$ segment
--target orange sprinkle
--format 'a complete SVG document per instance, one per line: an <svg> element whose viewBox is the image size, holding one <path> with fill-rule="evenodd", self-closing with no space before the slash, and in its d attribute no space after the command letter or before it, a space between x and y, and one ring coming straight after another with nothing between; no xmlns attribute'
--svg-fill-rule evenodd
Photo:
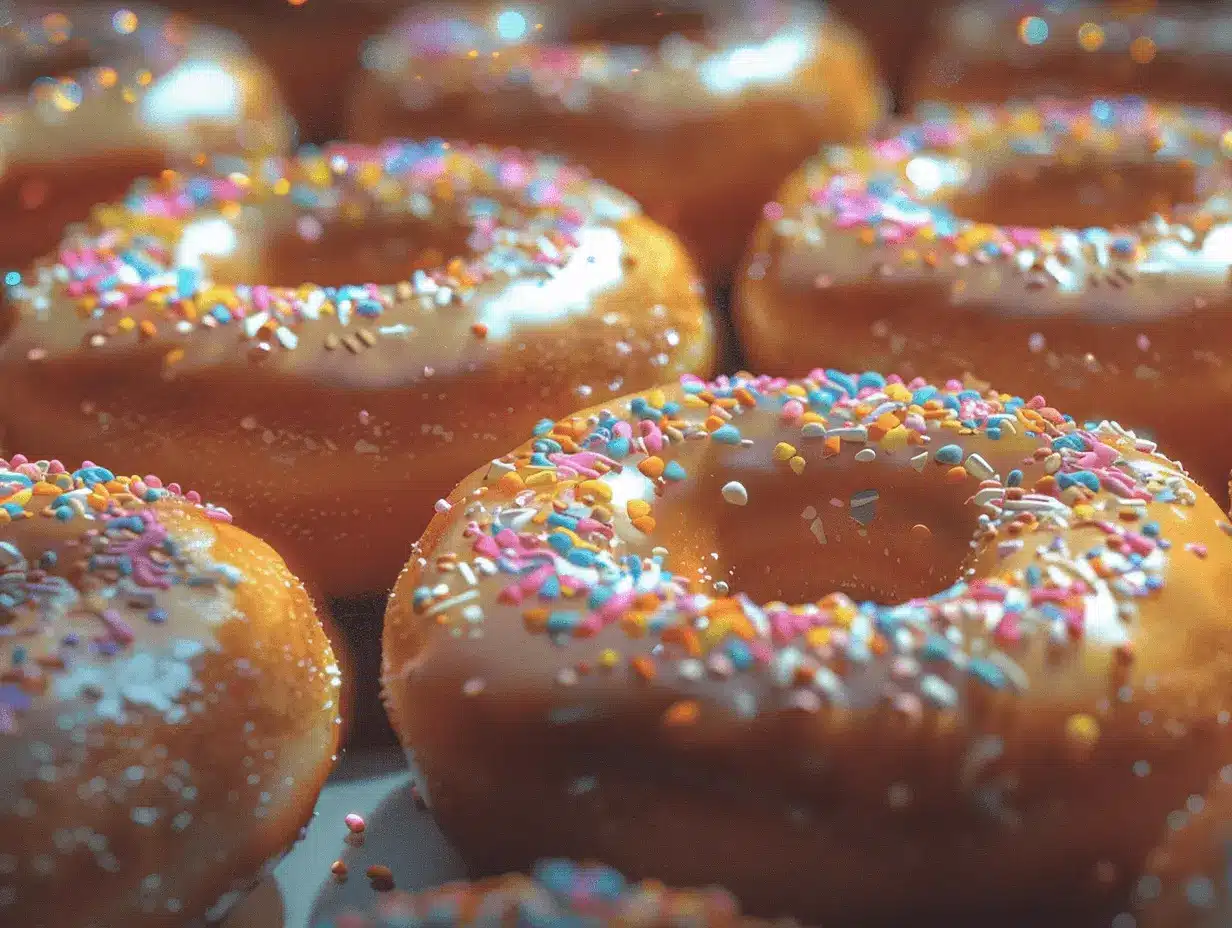
<svg viewBox="0 0 1232 928"><path fill-rule="evenodd" d="M631 523L634 528L643 533L648 535L654 532L657 522L652 516L644 516L632 519Z"/></svg>
<svg viewBox="0 0 1232 928"><path fill-rule="evenodd" d="M650 658L643 656L636 656L630 660L630 665L633 671L643 680L647 682L655 678L657 671L653 662Z"/></svg>
<svg viewBox="0 0 1232 928"><path fill-rule="evenodd" d="M651 507L650 503L643 499L632 499L627 502L626 509L629 517L634 520L640 517L648 515L651 511Z"/></svg>
<svg viewBox="0 0 1232 928"><path fill-rule="evenodd" d="M700 716L700 705L694 700L681 700L668 707L663 716L663 721L665 725L673 727L694 724Z"/></svg>
<svg viewBox="0 0 1232 928"><path fill-rule="evenodd" d="M663 474L665 467L665 462L660 458L656 456L652 456L645 459L638 464L639 471L650 479L656 479Z"/></svg>
<svg viewBox="0 0 1232 928"><path fill-rule="evenodd" d="M841 438L834 436L827 436L823 441L823 457L832 457L838 455L841 450Z"/></svg>
<svg viewBox="0 0 1232 928"><path fill-rule="evenodd" d="M961 466L954 466L947 470L945 478L946 482L952 484L960 484L965 482L968 477L967 471Z"/></svg>
<svg viewBox="0 0 1232 928"><path fill-rule="evenodd" d="M481 339L487 338L488 330L488 326L480 322L476 322L471 327L471 332Z"/></svg>

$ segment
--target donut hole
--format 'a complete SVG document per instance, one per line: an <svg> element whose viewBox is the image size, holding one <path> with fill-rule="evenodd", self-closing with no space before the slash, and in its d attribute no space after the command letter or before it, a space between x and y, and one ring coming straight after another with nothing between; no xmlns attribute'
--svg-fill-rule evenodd
<svg viewBox="0 0 1232 928"><path fill-rule="evenodd" d="M784 465L769 469L750 455L749 466L726 466L700 479L702 519L713 520L713 532L682 508L665 521L682 517L682 529L668 546L674 551L688 550L703 584L726 583L731 592L743 592L756 602L806 603L839 591L858 601L895 604L942 591L960 579L973 551L971 543L978 529L978 509L968 503L972 487L917 474L902 461L858 463L834 466L811 453L804 473L796 476ZM732 481L741 484L749 500L744 506L729 502L723 491Z"/></svg>
<svg viewBox="0 0 1232 928"><path fill-rule="evenodd" d="M298 287L307 281L322 286L370 283L392 284L411 279L415 271L444 266L452 259L469 256L468 230L461 225L444 222L430 222L402 217L383 219L375 218L360 222L334 221L323 222L311 216L302 216L292 231L274 236L265 247L263 279L274 286Z"/></svg>
<svg viewBox="0 0 1232 928"><path fill-rule="evenodd" d="M1201 174L1192 163L1179 161L1155 162L1110 159L1073 161L1023 157L1005 166L974 170L969 182L955 190L948 198L948 206L961 218L997 225L1039 228L1114 228L1139 224L1157 214L1169 215L1178 205L1194 203L1200 199Z"/></svg>
<svg viewBox="0 0 1232 928"><path fill-rule="evenodd" d="M568 41L579 44L607 44L653 48L657 48L666 40L679 37L695 42L702 42L709 33L707 15L701 11L657 10L648 5L645 9L623 12L601 17L581 20L571 25L567 34Z"/></svg>

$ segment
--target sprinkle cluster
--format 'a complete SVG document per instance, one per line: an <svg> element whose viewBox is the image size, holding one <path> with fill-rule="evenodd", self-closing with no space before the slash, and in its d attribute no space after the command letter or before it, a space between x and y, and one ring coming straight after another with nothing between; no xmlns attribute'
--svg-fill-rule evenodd
<svg viewBox="0 0 1232 928"><path fill-rule="evenodd" d="M22 716L38 699L81 700L90 708L83 722L93 719L123 722L129 708L144 707L181 718L185 711L174 702L193 679L192 663L205 648L198 640L172 639L165 653L139 646L136 622L162 626L169 620L164 592L179 584L202 591L217 590L220 597L242 579L237 569L225 564L204 565L183 555L149 504L176 495L198 506L200 499L154 477L120 477L90 462L71 472L58 461L31 461L19 456L0 462L0 736L29 735L21 727ZM69 526L85 524L79 539L70 532L24 533L27 538L48 537L43 548L18 543L9 527L40 518ZM226 511L202 506L209 519L230 521ZM70 538L69 543L54 543L58 534Z"/></svg>
<svg viewBox="0 0 1232 928"><path fill-rule="evenodd" d="M468 12L427 8L410 13L365 50L365 65L374 73L399 84L401 101L413 107L432 105L445 93L465 89L524 89L574 111L585 111L597 96L626 95L631 110L687 104L694 106L735 94L748 85L788 81L816 50L818 33L824 21L802 3L741 3L738 15L715 18L711 9L704 36L692 38L673 32L652 46L601 41L570 42L569 33L578 15L557 11L558 20L527 10L474 7Z"/></svg>
<svg viewBox="0 0 1232 928"><path fill-rule="evenodd" d="M93 230L66 241L55 259L9 281L9 299L43 317L71 307L91 325L90 346L101 347L110 341L189 335L196 330L235 327L253 359L299 347L304 328L314 322L331 319L350 331L322 335L325 347L361 352L382 337L402 337L412 329L394 310L432 311L466 307L482 284L520 278L549 279L567 264L577 247L579 231L598 216L623 215L632 205L564 161L517 152L462 147L435 140L422 143L394 142L375 148L341 145L305 150L295 157L248 160L218 156L202 174L174 174L136 185L123 204L98 209ZM407 276L396 283L359 282L340 286L269 286L260 282L226 283L213 279L208 262L253 246L243 239L255 228L315 241L330 223L391 219L465 229L467 252L411 271L412 260L392 274Z"/></svg>
<svg viewBox="0 0 1232 928"><path fill-rule="evenodd" d="M807 165L808 199L796 213L773 201L765 207L765 216L781 235L820 238L827 226L907 266L919 269L1001 263L1026 274L1029 286L1072 289L1105 283L1119 288L1160 267L1182 267L1188 264L1232 264L1232 117L1213 111L1157 105L1133 99L1079 105L1059 101L997 106L921 105L917 122L864 147L831 147ZM1017 158L1074 158L1128 157L1146 161L1195 163L1210 185L1204 203L1178 206L1173 217L1156 215L1132 227L1083 229L1012 227L960 218L948 205L948 196L968 183L975 171L1012 163Z"/></svg>
<svg viewBox="0 0 1232 928"><path fill-rule="evenodd" d="M776 681L791 703L807 708L885 699L905 714L957 707L968 680L996 691L1018 691L1028 685L1015 651L1032 640L1067 649L1089 639L1114 652L1123 665L1134 660L1134 624L1140 603L1158 595L1179 552L1152 513L1156 503L1184 509L1196 500L1185 478L1148 443L1110 423L1082 426L1043 401L892 377L818 369L802 381L743 375L710 383L685 377L680 389L636 396L618 410L541 423L527 448L494 462L477 494L437 507L443 513L463 504L463 549L425 551L424 584L413 590L413 607L419 615L462 632L482 633L486 608L518 609L528 632L561 643L620 628L628 638L628 652L611 647L560 670L556 683L574 686L584 675L627 668L631 678L649 681L663 674L691 682L756 672ZM721 455L723 445L759 453L789 481L827 462L888 460L925 477L972 488L969 503L979 512L974 551L995 551L998 568L956 582L938 593L893 606L856 601L838 592L804 604L759 603L719 582L710 588L672 568L679 559L655 542L657 501L675 495L701 456ZM987 459L1011 436L1035 448L1004 475ZM866 526L877 516L875 487L848 500L852 519ZM726 504L757 506L744 486L732 480L721 491ZM801 515L818 544L827 544L823 520L811 505ZM671 723L696 718L698 703L684 699L669 712ZM1183 556L1206 557L1205 544L1189 542ZM627 492L629 482L654 488L652 493ZM476 694L485 687L478 678L466 684Z"/></svg>
<svg viewBox="0 0 1232 928"><path fill-rule="evenodd" d="M406 928L448 925L493 928L514 924L550 928L594 928L617 924L634 928L675 925L715 925L752 924L739 918L737 902L727 893L719 889L696 891L672 890L654 882L630 883L617 871L605 866L583 865L563 860L545 860L536 865L531 878L510 876L474 884L453 884L420 894L397 893L382 898L368 914L340 915L320 928L371 928L396 925Z"/></svg>

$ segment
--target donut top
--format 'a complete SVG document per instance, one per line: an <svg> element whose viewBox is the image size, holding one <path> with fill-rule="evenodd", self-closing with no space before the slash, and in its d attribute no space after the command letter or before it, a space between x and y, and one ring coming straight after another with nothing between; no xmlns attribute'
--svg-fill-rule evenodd
<svg viewBox="0 0 1232 928"><path fill-rule="evenodd" d="M776 708L893 706L912 716L925 710L964 711L979 692L1023 694L1035 676L1048 678L1051 697L1082 705L1106 695L1108 680L1137 661L1138 614L1195 565L1232 554L1228 523L1208 499L1199 519L1194 486L1152 444L1108 422L1080 425L1043 400L882 376L817 370L801 381L746 375L643 393L600 411L540 424L530 442L462 484L438 509L413 564L410 610L439 629L443 665L462 668L464 693L528 692L539 673L547 690L595 712L594 692L609 700L620 687L679 695L664 719L669 723L697 721L700 698L745 716ZM773 551L801 584L832 591L848 575L879 577L881 605L836 591L797 604L742 593L739 581L783 589ZM523 634L543 647L520 647L516 666L467 659L467 651L506 653ZM959 579L927 594L929 579L945 560L960 560ZM1080 735L1099 729L1094 719L1078 714L1072 723ZM742 573L738 552L749 546L753 567ZM1157 634L1152 664L1167 663ZM859 564L843 553L859 545ZM928 521L913 525L912 508Z"/></svg>
<svg viewBox="0 0 1232 928"><path fill-rule="evenodd" d="M603 866L577 864L563 860L541 860L530 877L511 876L469 884L460 883L417 894L397 892L383 896L368 913L343 914L323 924L318 928L373 928L396 925L400 928L424 928L428 926L463 925L472 928L499 928L512 924L551 928L598 928L617 924L629 928L689 928L693 926L729 926L761 924L740 916L737 902L723 890L693 891L671 890L656 882L629 883L617 870Z"/></svg>
<svg viewBox="0 0 1232 928"><path fill-rule="evenodd" d="M633 3L628 15L641 16L642 32L656 34L655 14L696 16L701 27L671 32L649 45L589 38L573 42L571 34L581 24L596 23L601 37L603 16L619 17L622 7L580 11L573 4L521 4L421 5L408 12L387 34L372 41L363 54L366 68L398 83L402 101L411 108L426 108L448 94L471 90L524 90L574 113L601 107L617 107L645 121L669 113L677 117L727 104L747 93L762 93L777 85L790 86L819 50L828 18L811 5L773 0L748 0L706 5L686 1L655 5L653 15L644 4Z"/></svg>
<svg viewBox="0 0 1232 928"><path fill-rule="evenodd" d="M61 8L48 6L0 26L0 148L5 160L44 160L107 150L130 151L144 143L174 150L270 150L287 144L291 130L275 96L237 38L222 31L193 24L156 8L91 6Z"/></svg>
<svg viewBox="0 0 1232 928"><path fill-rule="evenodd" d="M950 12L943 36L965 52L995 59L1008 54L1016 58L1042 57L1079 51L1094 54L1125 56L1139 64L1149 64L1160 52L1209 57L1216 63L1227 64L1232 61L1232 17L1217 4L1197 6L1142 4L1043 3L1033 2L1015 4L1014 15L1008 15L1004 3L977 2L964 4Z"/></svg>
<svg viewBox="0 0 1232 928"><path fill-rule="evenodd" d="M103 811L113 809L154 842L166 833L191 834L199 818L218 825L196 800L216 778L191 759L204 748L188 733L195 722L217 713L235 713L235 738L249 738L249 789L235 795L258 821L281 802L292 783L273 782L279 756L263 731L243 727L252 716L243 701L251 684L299 659L295 686L262 688L263 713L302 718L305 712L329 712L339 687L338 667L313 660L310 649L329 648L301 628L293 646L278 648L282 636L253 631L255 641L236 645L235 626L247 622L245 601L285 599L290 576L232 539L223 544L208 525L229 523L229 514L155 477L119 476L89 461L73 471L57 461L31 461L20 455L0 461L0 862L25 835L20 867L0 865L0 904L22 901L5 877L19 871L19 879L71 869L67 856L83 846L100 871L114 874L132 866L137 856L121 837L112 846ZM175 879L152 879L148 899L173 906ZM52 799L51 788L71 791L62 801ZM279 621L306 620L289 610ZM308 703L290 701L291 690ZM28 824L44 816L45 828Z"/></svg>
<svg viewBox="0 0 1232 928"><path fill-rule="evenodd" d="M1101 311L1149 316L1172 308L1153 285L1185 276L1216 292L1227 287L1227 269L1232 263L1232 117L1222 113L1119 99L1080 105L1057 101L963 106L934 103L918 107L918 121L863 147L828 147L802 168L799 184L763 210L776 238L813 251L827 250L835 258L815 283L821 290L836 281L869 276L926 281L945 271L967 278L952 290L954 299L996 298L1005 311L1054 313L1099 304ZM1050 161L1078 164L1125 163L1194 168L1197 202L1178 204L1169 215L1156 214L1143 221L1112 228L1020 227L956 216L950 200L978 188L994 173ZM768 254L756 254L748 271L754 278L765 272ZM1057 295L1083 293L1083 304L1056 300Z"/></svg>
<svg viewBox="0 0 1232 928"><path fill-rule="evenodd" d="M98 209L91 229L71 234L56 257L9 281L8 297L26 325L13 337L32 361L88 347L120 354L156 345L172 369L250 359L290 367L297 355L320 364L322 378L360 379L404 374L411 350L439 354L455 330L471 340L506 340L512 333L587 312L596 296L618 285L625 276L620 223L638 212L632 201L565 162L551 158L432 142L395 142L375 149L339 145L256 162L216 158L210 171L195 175L173 174L136 186L124 203ZM336 286L267 284L262 252L285 239L302 248L328 244L335 231L388 227L411 228L419 249L403 245L384 282L358 280ZM376 357L358 365L354 357L371 353Z"/></svg>

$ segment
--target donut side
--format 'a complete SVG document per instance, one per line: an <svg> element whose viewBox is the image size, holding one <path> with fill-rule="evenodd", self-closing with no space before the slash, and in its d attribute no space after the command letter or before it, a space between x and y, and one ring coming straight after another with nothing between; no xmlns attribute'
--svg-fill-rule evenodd
<svg viewBox="0 0 1232 928"><path fill-rule="evenodd" d="M226 522L225 511L205 508L152 478L120 477L92 464L71 472L54 462L31 463L20 457L0 463L0 555L3 559L0 655L0 861L0 910L12 923L41 928L72 924L182 926L221 916L299 838L334 759L338 736L338 667L305 590L269 545Z"/></svg>
<svg viewBox="0 0 1232 928"><path fill-rule="evenodd" d="M632 876L729 886L750 913L842 925L897 925L906 911L952 924L1013 924L1025 911L1065 926L1120 912L1167 815L1225 763L1232 649L1221 603L1232 577L1232 540L1224 513L1152 445L1107 424L1087 431L1043 401L918 381L816 370L806 381L742 377L642 394L543 426L535 439L462 482L439 510L395 589L385 620L386 702L439 822L478 874L526 867L541 854L601 857Z"/></svg>

